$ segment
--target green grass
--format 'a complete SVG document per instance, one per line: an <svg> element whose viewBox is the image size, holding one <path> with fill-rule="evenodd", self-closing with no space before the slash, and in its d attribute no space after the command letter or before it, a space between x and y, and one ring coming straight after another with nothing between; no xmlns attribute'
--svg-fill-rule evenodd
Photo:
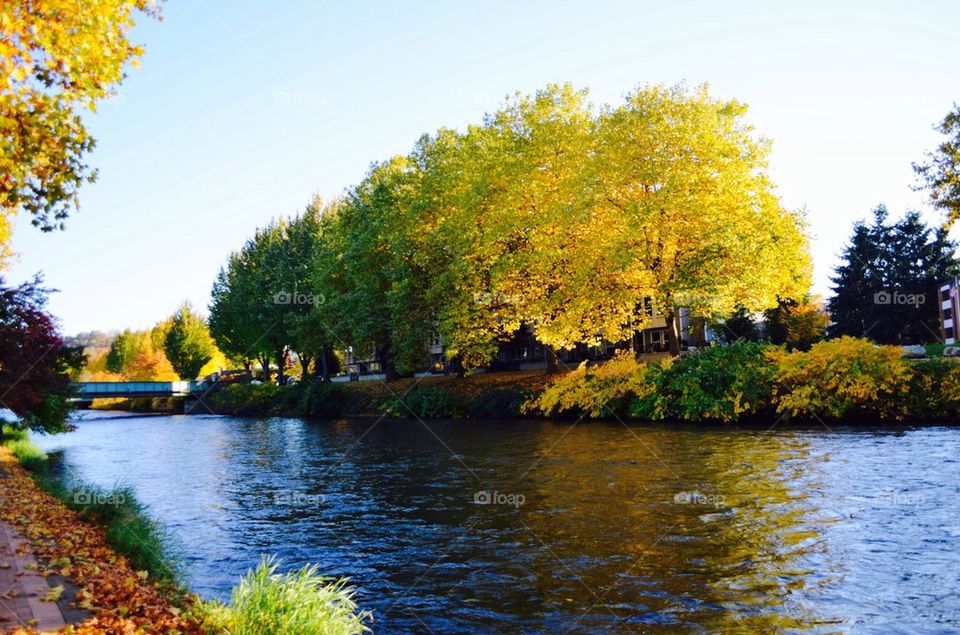
<svg viewBox="0 0 960 635"><path fill-rule="evenodd" d="M931 344L925 345L925 352L928 357L942 357L944 353L944 349L948 346L946 344Z"/></svg>
<svg viewBox="0 0 960 635"><path fill-rule="evenodd" d="M53 479L42 479L39 483L43 488L79 514L82 518L105 527L107 542L115 551L125 556L135 570L146 570L154 579L177 582L181 579L181 562L174 554L171 537L159 523L150 518L147 508L137 498L132 488L122 486L107 490L87 484L75 484L70 486Z"/></svg>
<svg viewBox="0 0 960 635"><path fill-rule="evenodd" d="M59 478L49 474L49 458L41 449L29 441L26 431L5 424L2 429L2 442L14 455L24 468L31 472L39 486L85 519L106 528L108 544L117 552L125 556L135 570L146 570L151 576L159 580L178 582L181 578L180 560L174 557L170 536L163 527L149 517L146 507L138 501L131 487L118 487L108 490L80 483L69 486Z"/></svg>
<svg viewBox="0 0 960 635"><path fill-rule="evenodd" d="M232 591L230 604L225 606L216 602L206 602L199 608L204 625L212 632L227 633L231 635L265 635L277 633L351 635L369 631L364 623L371 618L369 612L359 612L353 598L354 591L346 585L346 580L334 580L318 575L316 566L306 566L298 570L283 574L276 573L278 562L270 557L262 561L256 569L247 573Z"/></svg>
<svg viewBox="0 0 960 635"><path fill-rule="evenodd" d="M46 473L48 466L48 456L44 451L29 440L27 431L10 425L3 425L2 430L2 442L14 455L24 468L36 474Z"/></svg>

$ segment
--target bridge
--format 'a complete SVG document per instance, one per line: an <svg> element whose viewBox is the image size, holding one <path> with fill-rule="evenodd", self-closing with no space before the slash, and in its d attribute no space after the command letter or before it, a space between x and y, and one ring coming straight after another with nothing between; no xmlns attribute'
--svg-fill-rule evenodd
<svg viewBox="0 0 960 635"><path fill-rule="evenodd" d="M207 388L207 383L202 381L177 381L173 382L73 382L71 386L75 392L75 398L80 399L142 397L161 397L188 396L197 392L202 392Z"/></svg>

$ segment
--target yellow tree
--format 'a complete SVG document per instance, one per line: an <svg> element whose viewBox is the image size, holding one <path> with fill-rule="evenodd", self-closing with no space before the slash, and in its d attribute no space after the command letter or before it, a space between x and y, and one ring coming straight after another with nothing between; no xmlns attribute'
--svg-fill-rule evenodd
<svg viewBox="0 0 960 635"><path fill-rule="evenodd" d="M667 318L670 350L678 354L680 341L678 309L685 306L710 318L731 313L738 305L752 311L775 307L778 297L800 297L810 289L810 263L804 222L799 213L782 208L766 172L769 143L755 137L751 128L743 122L746 105L712 98L704 86L692 92L682 87L653 86L641 88L627 96L626 103L601 115L596 160L600 187L595 200L603 231L595 237L597 247L615 274L623 278L637 294L634 304L648 297Z"/></svg>
<svg viewBox="0 0 960 635"><path fill-rule="evenodd" d="M61 226L71 207L76 205L78 186L95 178L95 172L84 163L86 154L95 146L81 120L80 112L85 109L94 110L97 101L109 96L123 77L126 63L135 63L143 50L127 40L137 10L152 16L158 15L157 5L151 0L98 0L94 3L74 0L0 0L0 176L0 246L6 251L11 216L22 208L31 214L33 224L46 232Z"/></svg>
<svg viewBox="0 0 960 635"><path fill-rule="evenodd" d="M509 337L524 323L531 326L548 350L582 340L584 331L594 338L597 329L586 323L584 314L569 320L569 301L591 298L592 278L585 279L570 267L572 249L589 237L593 229L585 212L588 208L590 174L585 171L591 149L593 121L585 91L576 91L569 85L551 85L531 96L516 94L498 111L486 117L483 126L472 126L462 135L446 129L422 140L414 154L422 172L418 196L418 225L428 238L421 253L432 262L424 268L433 273L430 300L438 308L440 329L447 338L448 348L471 366L485 364L496 349L497 340Z"/></svg>
<svg viewBox="0 0 960 635"><path fill-rule="evenodd" d="M499 162L510 169L493 227L502 247L492 275L495 294L517 303L522 320L530 325L547 350L548 370L555 364L554 348L571 347L578 343L595 343L602 337L613 340L623 339L638 322L636 290L617 265L618 254L596 248L606 229L604 216L597 214L598 162L594 160L598 139L596 117L584 91L576 91L568 85L551 85L530 97L518 97L493 116L489 123L504 140L505 157Z"/></svg>
<svg viewBox="0 0 960 635"><path fill-rule="evenodd" d="M509 179L509 167L505 161L504 139L489 126L470 126L462 135L450 130L441 130L435 135L422 137L412 156L420 175L412 205L417 222L408 226L417 228L420 247L414 250L420 267L429 277L426 294L437 328L445 336L448 354L460 359L467 368L486 364L495 352L498 340L506 337L520 326L521 318L516 303L498 294L493 282L493 269L504 248L502 225L497 219Z"/></svg>

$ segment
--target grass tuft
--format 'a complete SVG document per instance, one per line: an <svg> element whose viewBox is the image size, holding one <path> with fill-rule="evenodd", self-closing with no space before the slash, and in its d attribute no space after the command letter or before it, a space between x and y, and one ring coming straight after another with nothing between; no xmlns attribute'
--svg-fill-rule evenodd
<svg viewBox="0 0 960 635"><path fill-rule="evenodd" d="M368 611L358 612L353 589L346 586L346 580L332 580L318 574L316 564L283 574L277 574L278 562L273 558L265 558L255 569L247 573L232 591L230 604L225 606L216 602L205 602L201 610L204 625L213 632L224 632L233 635L264 635L278 633L322 634L329 635L352 635L370 631L364 624L371 617Z"/></svg>
<svg viewBox="0 0 960 635"><path fill-rule="evenodd" d="M2 429L2 444L10 450L23 467L31 472L39 474L47 473L48 465L48 456L44 451L29 440L27 430L8 425L4 425Z"/></svg>

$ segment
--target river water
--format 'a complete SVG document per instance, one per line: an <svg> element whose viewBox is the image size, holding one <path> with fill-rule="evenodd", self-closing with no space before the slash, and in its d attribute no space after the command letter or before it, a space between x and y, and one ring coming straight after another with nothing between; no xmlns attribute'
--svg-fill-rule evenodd
<svg viewBox="0 0 960 635"><path fill-rule="evenodd" d="M172 533L185 560L191 587L204 596L226 598L233 583L264 554L277 554L286 569L316 562L324 574L351 578L359 604L375 613L374 632L783 632L947 632L960 630L960 429L937 427L893 429L733 429L535 421L431 422L384 420L319 421L192 416L137 416L84 412L75 433L38 439L40 445L59 456L66 475L103 486L129 484Z"/></svg>

